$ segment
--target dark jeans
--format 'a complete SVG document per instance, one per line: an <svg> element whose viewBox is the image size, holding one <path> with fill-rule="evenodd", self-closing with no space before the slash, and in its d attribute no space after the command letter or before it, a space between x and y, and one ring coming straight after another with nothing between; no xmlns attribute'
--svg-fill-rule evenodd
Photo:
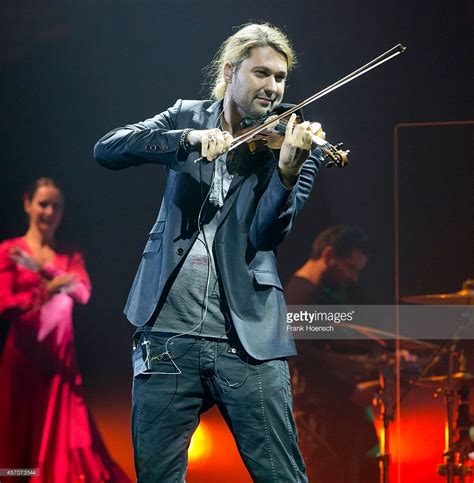
<svg viewBox="0 0 474 483"><path fill-rule="evenodd" d="M178 337L168 342L169 354L165 354L165 343L169 336L155 333L141 334L134 350L135 372L146 369L140 367L140 359L147 359L146 350L148 346L149 371L180 374L138 374L134 376L133 389L132 426L136 472L140 483L160 483L183 482L187 464L187 450L191 437L199 422L200 414L217 404L234 437L243 460L254 482L307 482L305 467L297 443L296 430L292 413L292 404L288 366L286 360L257 361L248 356L237 341L217 340L194 337ZM144 338L150 342L143 344Z"/></svg>

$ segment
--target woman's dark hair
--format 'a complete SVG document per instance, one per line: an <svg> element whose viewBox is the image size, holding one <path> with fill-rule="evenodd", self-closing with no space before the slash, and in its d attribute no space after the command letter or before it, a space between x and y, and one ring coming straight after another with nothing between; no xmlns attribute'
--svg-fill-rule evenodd
<svg viewBox="0 0 474 483"><path fill-rule="evenodd" d="M62 192L61 187L52 179L48 177L41 177L37 179L27 187L23 194L23 199L26 200L32 201L35 194L38 189L44 186L51 186L56 188Z"/></svg>

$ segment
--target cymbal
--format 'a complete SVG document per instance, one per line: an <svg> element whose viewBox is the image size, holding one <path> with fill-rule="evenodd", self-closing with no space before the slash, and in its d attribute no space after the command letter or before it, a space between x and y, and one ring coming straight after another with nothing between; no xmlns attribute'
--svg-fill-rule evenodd
<svg viewBox="0 0 474 483"><path fill-rule="evenodd" d="M460 371L455 373L452 377L453 383L457 386L470 385L474 385L474 374L464 371ZM416 385L425 386L435 386L444 385L447 381L447 375L435 375L428 377L422 378L416 382Z"/></svg>
<svg viewBox="0 0 474 483"><path fill-rule="evenodd" d="M436 305L474 305L474 292L462 291L457 292L449 294L437 294L415 295L403 297L400 299L404 302L413 304Z"/></svg>
<svg viewBox="0 0 474 483"><path fill-rule="evenodd" d="M360 334L364 335L369 339L378 340L380 345L390 347L397 338L402 349L411 350L418 350L425 349L432 350L439 349L439 345L421 340L409 338L402 335L366 326L349 323L340 323L340 326L351 329Z"/></svg>
<svg viewBox="0 0 474 483"><path fill-rule="evenodd" d="M391 370L395 370L396 359L395 358L396 354L383 351L370 354L355 354L339 353L329 350L321 353L320 355L327 367L331 367L330 373L340 378L344 376L351 376L349 381L351 385L357 383L362 384L360 388L370 387L374 385L378 385L380 370L384 369ZM421 368L425 366L431 358L431 354L425 355L416 355L412 352L406 349L401 349L399 353L400 361L400 372L402 380L408 382L418 375L419 375ZM377 382L373 382L376 378Z"/></svg>
<svg viewBox="0 0 474 483"><path fill-rule="evenodd" d="M411 385L413 380L416 375L415 370L416 368L419 372L419 367L412 366L407 369L405 369L402 364L401 369L401 375L400 380L401 386L407 388ZM367 380L358 382L355 386L355 389L360 392L368 390L372 390L380 387L381 383L380 377L376 379Z"/></svg>
<svg viewBox="0 0 474 483"><path fill-rule="evenodd" d="M435 294L415 295L407 296L400 298L404 302L414 304L437 305L474 305L474 279L468 279L463 282L463 289L457 292L442 294Z"/></svg>

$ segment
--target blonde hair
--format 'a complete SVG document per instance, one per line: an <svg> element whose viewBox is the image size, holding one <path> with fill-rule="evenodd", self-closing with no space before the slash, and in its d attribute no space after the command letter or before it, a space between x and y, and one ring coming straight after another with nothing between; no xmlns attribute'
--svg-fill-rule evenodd
<svg viewBox="0 0 474 483"><path fill-rule="evenodd" d="M217 100L223 99L225 94L227 85L224 76L224 65L228 63L237 68L240 66L241 62L250 56L250 52L252 48L269 46L286 57L288 71L292 70L296 63L296 55L288 38L281 30L268 23L254 24L256 23L249 23L244 25L235 33L224 41L219 49L210 65L206 69L207 75L209 80L211 97Z"/></svg>

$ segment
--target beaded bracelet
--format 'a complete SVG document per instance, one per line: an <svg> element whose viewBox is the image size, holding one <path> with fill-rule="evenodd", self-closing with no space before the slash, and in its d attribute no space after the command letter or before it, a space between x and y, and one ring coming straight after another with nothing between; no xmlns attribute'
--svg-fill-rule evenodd
<svg viewBox="0 0 474 483"><path fill-rule="evenodd" d="M179 147L187 153L190 153L194 151L194 148L189 141L189 137L188 139L189 133L194 129L187 128L185 129L184 129L181 136L180 135L179 143Z"/></svg>

